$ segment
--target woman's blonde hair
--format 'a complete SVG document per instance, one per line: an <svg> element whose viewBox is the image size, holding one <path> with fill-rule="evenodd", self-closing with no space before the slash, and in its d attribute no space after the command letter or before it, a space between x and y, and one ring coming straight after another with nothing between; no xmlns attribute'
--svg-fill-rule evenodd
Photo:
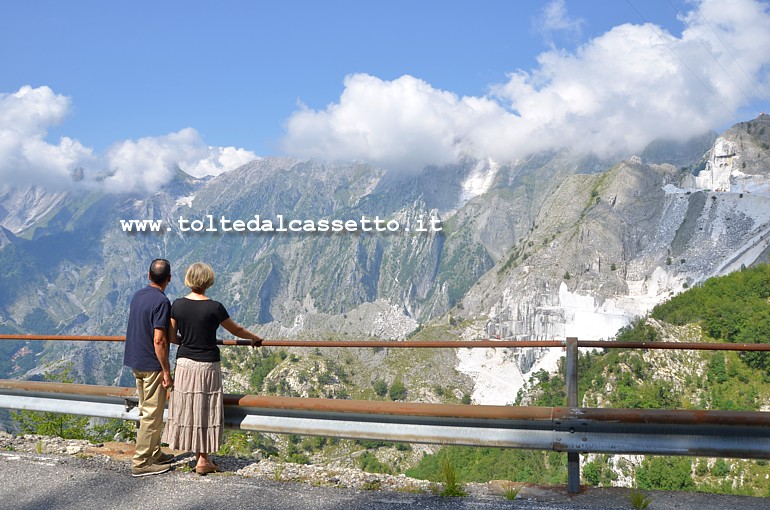
<svg viewBox="0 0 770 510"><path fill-rule="evenodd" d="M197 262L190 265L187 270L185 276L185 285L195 292L202 292L209 288L214 284L215 276L214 270L207 264L201 262Z"/></svg>

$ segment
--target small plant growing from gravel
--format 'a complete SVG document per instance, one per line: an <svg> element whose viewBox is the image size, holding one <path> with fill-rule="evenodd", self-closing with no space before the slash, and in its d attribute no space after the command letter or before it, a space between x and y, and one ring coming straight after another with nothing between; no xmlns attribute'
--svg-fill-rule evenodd
<svg viewBox="0 0 770 510"><path fill-rule="evenodd" d="M184 464L178 466L174 469L183 473L191 473L194 471L194 467L188 463L184 463Z"/></svg>
<svg viewBox="0 0 770 510"><path fill-rule="evenodd" d="M367 481L362 485L362 489L365 490L379 490L382 488L381 484L381 480L375 479L373 480Z"/></svg>
<svg viewBox="0 0 770 510"><path fill-rule="evenodd" d="M439 495L443 497L461 497L468 496L462 485L458 480L456 469L454 465L446 455L440 462L440 474L443 480L443 489Z"/></svg>
<svg viewBox="0 0 770 510"><path fill-rule="evenodd" d="M43 443L42 441L38 441L36 445L36 451L38 454L42 454L43 452Z"/></svg>
<svg viewBox="0 0 770 510"><path fill-rule="evenodd" d="M516 487L513 483L509 483L506 487L503 494L506 499L511 501L516 499L521 490L522 486Z"/></svg>
<svg viewBox="0 0 770 510"><path fill-rule="evenodd" d="M629 494L627 498L633 509L638 510L642 510L647 508L650 503L651 503L652 499L643 492L637 489L633 489Z"/></svg>
<svg viewBox="0 0 770 510"><path fill-rule="evenodd" d="M410 494L425 494L426 490L419 486L411 484L401 487L396 487L394 491L398 492ZM437 494L436 490L433 494Z"/></svg>
<svg viewBox="0 0 770 510"><path fill-rule="evenodd" d="M279 463L276 467L273 473L273 477L275 481L282 481L283 479L283 474L285 469L285 465L283 463Z"/></svg>

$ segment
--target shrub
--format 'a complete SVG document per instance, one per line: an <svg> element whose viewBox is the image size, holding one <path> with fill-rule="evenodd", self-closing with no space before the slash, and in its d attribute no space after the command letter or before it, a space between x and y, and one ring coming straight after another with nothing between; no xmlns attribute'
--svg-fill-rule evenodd
<svg viewBox="0 0 770 510"><path fill-rule="evenodd" d="M373 384L374 391L377 396L384 397L388 392L388 386L385 381L381 379L377 379Z"/></svg>
<svg viewBox="0 0 770 510"><path fill-rule="evenodd" d="M392 383L388 393L391 400L404 400L407 395L407 390L403 382L399 379Z"/></svg>
<svg viewBox="0 0 770 510"><path fill-rule="evenodd" d="M590 461L584 465L582 471L582 475L585 481L589 485L595 486L599 485L600 479L600 469L594 461Z"/></svg>
<svg viewBox="0 0 770 510"><path fill-rule="evenodd" d="M725 476L729 474L730 469L728 465L725 460L720 458L721 459L717 459L711 471L713 476L721 477Z"/></svg>
<svg viewBox="0 0 770 510"><path fill-rule="evenodd" d="M393 474L393 470L387 465L378 460L376 456L373 453L366 451L358 457L358 465L361 470L372 473L378 473Z"/></svg>
<svg viewBox="0 0 770 510"><path fill-rule="evenodd" d="M680 457L666 457L655 456L651 457L646 457L637 471L636 476L637 482L640 488L651 490L693 490L695 486L691 476L692 464L690 458Z"/></svg>

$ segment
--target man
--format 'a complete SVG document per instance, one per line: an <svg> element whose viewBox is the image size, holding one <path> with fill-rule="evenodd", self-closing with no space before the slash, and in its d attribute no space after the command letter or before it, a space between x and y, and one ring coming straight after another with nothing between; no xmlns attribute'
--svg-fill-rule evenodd
<svg viewBox="0 0 770 510"><path fill-rule="evenodd" d="M131 301L125 344L124 365L130 367L135 377L139 400L140 420L136 440L136 448L132 463L131 474L135 477L164 473L170 469L169 463L175 459L173 455L162 452L160 446L161 430L167 390L171 391L173 382L170 374L168 328L170 324L170 303L165 294L165 290L171 279L170 263L164 259L154 259L151 264L148 274L150 284L135 293Z"/></svg>

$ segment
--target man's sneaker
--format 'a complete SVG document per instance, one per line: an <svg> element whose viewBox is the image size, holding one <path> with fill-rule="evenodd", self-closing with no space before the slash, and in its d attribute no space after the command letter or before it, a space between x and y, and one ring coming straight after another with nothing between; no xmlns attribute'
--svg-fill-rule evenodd
<svg viewBox="0 0 770 510"><path fill-rule="evenodd" d="M168 464L174 461L175 457L175 455L167 453L160 452L153 460L155 464Z"/></svg>
<svg viewBox="0 0 770 510"><path fill-rule="evenodd" d="M132 477L139 477L164 473L170 470L170 466L166 465L156 464L153 464L142 467L132 467L131 471Z"/></svg>

